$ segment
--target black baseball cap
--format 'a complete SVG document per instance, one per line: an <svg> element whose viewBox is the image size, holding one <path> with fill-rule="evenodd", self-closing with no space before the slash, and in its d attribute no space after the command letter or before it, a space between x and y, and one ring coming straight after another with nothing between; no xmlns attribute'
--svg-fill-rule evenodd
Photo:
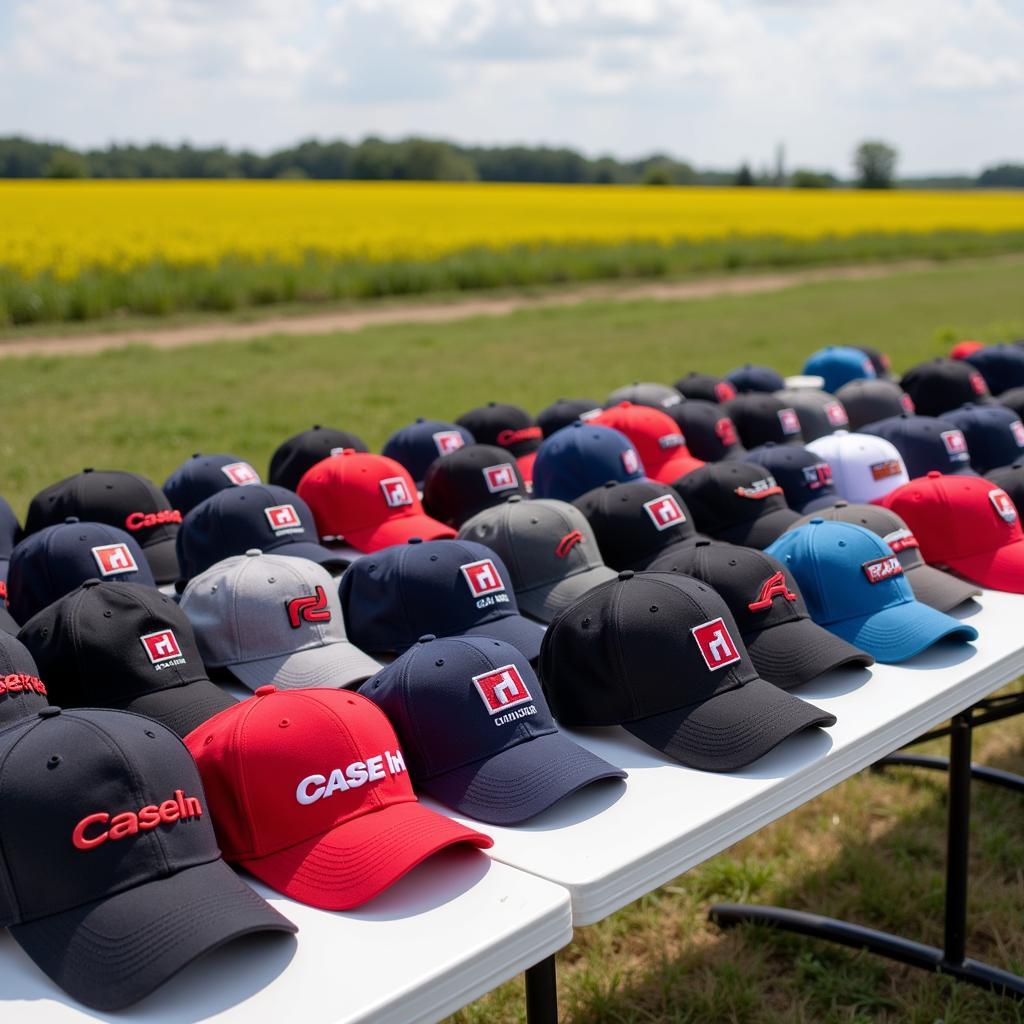
<svg viewBox="0 0 1024 1024"><path fill-rule="evenodd" d="M689 399L666 411L679 426L691 455L706 462L714 462L729 459L742 459L747 449L740 441L738 432L726 408L719 403L698 399Z"/></svg>
<svg viewBox="0 0 1024 1024"><path fill-rule="evenodd" d="M653 480L638 480L626 482L611 481L582 495L573 502L586 518L592 529L605 562L614 570L643 569L666 550L682 544L690 544L701 538L685 505L673 487Z"/></svg>
<svg viewBox="0 0 1024 1024"><path fill-rule="evenodd" d="M783 378L777 371L770 367L748 363L733 370L726 374L726 379L735 389L739 393L763 392L772 393L785 388L785 383Z"/></svg>
<svg viewBox="0 0 1024 1024"><path fill-rule="evenodd" d="M1018 387L1004 391L998 396L997 401L1002 405L1010 409L1020 417L1024 418L1024 387Z"/></svg>
<svg viewBox="0 0 1024 1024"><path fill-rule="evenodd" d="M998 467L984 474L985 478L1004 490L1010 497L1019 512L1024 508L1024 459L1016 461L1009 465Z"/></svg>
<svg viewBox="0 0 1024 1024"><path fill-rule="evenodd" d="M951 419L903 413L861 426L860 432L881 437L890 442L899 451L911 479L924 475L933 470L952 475L974 475L968 445L963 433Z"/></svg>
<svg viewBox="0 0 1024 1024"><path fill-rule="evenodd" d="M536 414L536 423L541 429L543 437L547 438L558 430L578 420L586 420L598 415L602 412L600 403L584 398L560 398Z"/></svg>
<svg viewBox="0 0 1024 1024"><path fill-rule="evenodd" d="M757 392L740 394L725 406L737 429L743 444L749 449L769 442L803 444L804 440L798 414L792 406L788 406L773 394Z"/></svg>
<svg viewBox="0 0 1024 1024"><path fill-rule="evenodd" d="M303 475L316 464L331 455L347 449L352 449L358 452L367 452L368 448L364 441L354 433L317 424L312 427L293 436L282 442L272 455L268 472L268 483L295 491Z"/></svg>
<svg viewBox="0 0 1024 1024"><path fill-rule="evenodd" d="M531 661L537 658L544 627L520 615L509 572L497 553L484 545L462 540L412 541L405 545L395 545L360 558L343 574L339 589L349 639L363 650L374 652L401 652L413 645L420 636L430 633L439 636L484 635L513 644Z"/></svg>
<svg viewBox="0 0 1024 1024"><path fill-rule="evenodd" d="M808 442L842 429L848 429L849 423L848 416L842 404L835 395L823 390L814 388L792 388L777 392L776 397L786 406L792 408L796 411L804 441Z"/></svg>
<svg viewBox="0 0 1024 1024"><path fill-rule="evenodd" d="M84 523L71 516L65 523L47 527L26 537L15 549L11 561L7 596L8 606L16 619L24 623L48 605L74 590L87 579L98 578L135 583L155 587L156 583L141 549L129 534L110 525L99 523Z"/></svg>
<svg viewBox="0 0 1024 1024"><path fill-rule="evenodd" d="M306 502L296 494L282 487L268 483L220 491L198 505L184 519L177 543L182 579L190 579L222 559L254 549L264 552L305 558L330 568L341 569L348 563L346 558L320 544L313 515Z"/></svg>
<svg viewBox="0 0 1024 1024"><path fill-rule="evenodd" d="M4 631L0 631L0 729L6 728L10 723L33 716L49 703L46 687L30 652L16 637Z"/></svg>
<svg viewBox="0 0 1024 1024"><path fill-rule="evenodd" d="M524 480L532 480L532 467L536 452L542 440L542 432L528 412L522 408L514 405L492 401L482 406L467 411L456 419L456 423L469 431L478 443L499 447L512 455L516 460Z"/></svg>
<svg viewBox="0 0 1024 1024"><path fill-rule="evenodd" d="M787 506L782 488L770 473L758 464L731 461L708 464L676 481L673 486L693 516L696 528L712 538L763 549L773 542L800 515Z"/></svg>
<svg viewBox="0 0 1024 1024"><path fill-rule="evenodd" d="M992 395L999 396L1002 392L1015 388L1024 386L1024 349L1014 344L995 344L985 346L966 356L964 360L981 373Z"/></svg>
<svg viewBox="0 0 1024 1024"><path fill-rule="evenodd" d="M198 770L188 750L170 730L141 716L113 710L44 708L36 715L0 733L0 920L36 965L73 998L100 1011L121 1010L152 992L199 956L238 937L260 931L296 932L291 924L235 875L221 858Z"/></svg>
<svg viewBox="0 0 1024 1024"><path fill-rule="evenodd" d="M228 454L205 455L200 453L195 453L171 473L165 481L162 489L174 508L178 509L183 516L207 497L229 487L242 486L261 483L261 478L252 465L236 456Z"/></svg>
<svg viewBox="0 0 1024 1024"><path fill-rule="evenodd" d="M105 707L137 712L162 723L182 736L237 701L208 680L190 622L175 602L153 588L133 583L102 582L94 578L41 611L23 626L18 637L34 657L53 703L63 707Z"/></svg>
<svg viewBox="0 0 1024 1024"><path fill-rule="evenodd" d="M81 521L105 523L127 531L138 542L158 584L173 582L178 574L176 539L182 516L181 510L173 508L161 489L146 477L128 472L87 468L80 473L53 484L38 493L30 502L24 531L28 535L48 526L64 522L69 517L76 517Z"/></svg>
<svg viewBox="0 0 1024 1024"><path fill-rule="evenodd" d="M653 382L634 382L611 391L605 402L605 408L611 408L625 402L632 404L657 408L664 411L669 411L683 402L683 398L676 388Z"/></svg>
<svg viewBox="0 0 1024 1024"><path fill-rule="evenodd" d="M876 375L880 379L889 379L892 375L891 361L888 354L874 347L862 345L851 345L868 356Z"/></svg>
<svg viewBox="0 0 1024 1024"><path fill-rule="evenodd" d="M396 729L412 781L419 793L426 793L457 812L496 825L514 825L532 818L572 793L601 779L625 779L626 773L583 748L558 731L530 663L516 647L489 637L437 638L429 634L364 684L359 691L379 705Z"/></svg>
<svg viewBox="0 0 1024 1024"><path fill-rule="evenodd" d="M7 578L8 563L14 548L20 539L22 534L21 527L15 514L6 500L0 496L0 583Z"/></svg>
<svg viewBox="0 0 1024 1024"><path fill-rule="evenodd" d="M831 469L827 462L807 448L788 445L778 445L770 443L751 450L747 454L745 461L760 465L774 478L783 491L785 502L792 509L801 514L831 505L839 497L834 486Z"/></svg>
<svg viewBox="0 0 1024 1024"><path fill-rule="evenodd" d="M423 483L423 503L426 513L441 522L456 528L484 509L502 503L511 495L527 496L527 489L516 459L509 451L489 444L470 444L435 460L427 470Z"/></svg>
<svg viewBox="0 0 1024 1024"><path fill-rule="evenodd" d="M1024 455L1024 425L1015 412L1000 404L981 405L969 403L945 414L944 418L963 433L970 456L971 466L979 473L985 473L1000 466L1009 465L1018 460Z"/></svg>
<svg viewBox="0 0 1024 1024"><path fill-rule="evenodd" d="M906 413L913 414L916 406L910 396L897 384L890 380L859 379L843 385L836 393L836 397L843 405L849 421L848 429L852 432L859 431L864 425Z"/></svg>
<svg viewBox="0 0 1024 1024"><path fill-rule="evenodd" d="M384 444L381 454L396 461L406 469L417 485L421 486L428 468L436 460L474 442L474 437L468 430L459 425L420 417L410 424L393 433Z"/></svg>
<svg viewBox="0 0 1024 1024"><path fill-rule="evenodd" d="M690 767L712 771L732 771L752 763L791 735L813 726L835 724L836 718L759 678L726 603L709 585L680 573L625 571L615 580L595 588L555 618L543 640L539 671L552 712L561 724L572 727L621 726L654 749Z"/></svg>
<svg viewBox="0 0 1024 1024"><path fill-rule="evenodd" d="M912 399L916 412L921 415L940 416L968 402L992 401L985 379L977 369L965 361L942 357L938 357L916 365L905 373L900 382L900 386Z"/></svg>
<svg viewBox="0 0 1024 1024"><path fill-rule="evenodd" d="M736 397L737 392L735 387L728 381L714 375L693 371L689 373L675 382L675 388L687 399L695 399L720 403L725 403Z"/></svg>
<svg viewBox="0 0 1024 1024"><path fill-rule="evenodd" d="M733 616L756 671L764 679L784 689L790 689L807 682L834 668L853 665L868 666L874 662L873 657L815 623L811 618L795 580L786 568L770 555L752 548L703 540L680 550L668 552L652 563L651 570L676 572L702 580L724 600Z"/></svg>

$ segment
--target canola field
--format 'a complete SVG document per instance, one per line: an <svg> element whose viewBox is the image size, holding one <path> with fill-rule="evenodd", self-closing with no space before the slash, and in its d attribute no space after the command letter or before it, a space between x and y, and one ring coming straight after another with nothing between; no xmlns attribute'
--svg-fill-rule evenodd
<svg viewBox="0 0 1024 1024"><path fill-rule="evenodd" d="M646 277L735 268L922 255L937 257L1024 249L1024 195L1005 192L951 192L622 187L384 182L256 182L252 181L92 182L0 181L0 323L86 319L124 312L158 315L188 309L227 309L289 301L311 301L618 277Z"/></svg>

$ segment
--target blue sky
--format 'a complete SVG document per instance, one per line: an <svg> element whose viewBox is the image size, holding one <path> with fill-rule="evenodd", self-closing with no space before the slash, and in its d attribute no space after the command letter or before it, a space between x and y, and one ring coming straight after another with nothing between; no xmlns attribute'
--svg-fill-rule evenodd
<svg viewBox="0 0 1024 1024"><path fill-rule="evenodd" d="M0 0L0 134L21 133L84 145L153 140L246 146L263 152L307 137L422 134L480 143L522 142L570 145L588 152L631 156L664 150L704 167L770 163L777 143L785 143L788 166L822 167L848 173L852 147L863 137L881 137L898 146L902 173L970 171L1005 160L1024 162L1024 0L368 0Z"/></svg>

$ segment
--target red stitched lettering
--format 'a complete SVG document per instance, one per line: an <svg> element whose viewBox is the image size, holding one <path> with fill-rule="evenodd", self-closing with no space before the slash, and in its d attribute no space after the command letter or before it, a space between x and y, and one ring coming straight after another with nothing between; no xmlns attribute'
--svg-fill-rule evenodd
<svg viewBox="0 0 1024 1024"><path fill-rule="evenodd" d="M72 843L78 850L90 850L108 841L117 841L137 834L141 831L149 831L161 824L168 824L202 817L203 811L198 798L186 796L179 788L172 797L157 805L147 805L136 812L124 811L112 816L106 812L95 812L82 818L72 831Z"/></svg>
<svg viewBox="0 0 1024 1024"><path fill-rule="evenodd" d="M125 520L125 527L132 532L143 529L171 523L182 523L182 515L179 510L173 509L147 513L139 512L130 513Z"/></svg>

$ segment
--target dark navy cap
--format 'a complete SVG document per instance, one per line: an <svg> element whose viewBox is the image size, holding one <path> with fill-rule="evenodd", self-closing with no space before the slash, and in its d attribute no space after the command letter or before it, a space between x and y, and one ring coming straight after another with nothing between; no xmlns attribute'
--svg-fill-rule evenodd
<svg viewBox="0 0 1024 1024"><path fill-rule="evenodd" d="M685 439L691 455L706 462L715 462L730 459L742 459L746 450L739 438L739 434L726 408L719 403L697 399L689 399L668 410L668 414L674 419Z"/></svg>
<svg viewBox="0 0 1024 1024"><path fill-rule="evenodd" d="M849 428L849 421L846 411L835 395L823 390L812 388L796 388L777 392L775 397L796 411L804 441L808 442L832 433L837 430Z"/></svg>
<svg viewBox="0 0 1024 1024"><path fill-rule="evenodd" d="M427 470L434 461L474 442L474 436L464 427L442 421L417 418L415 422L398 430L389 437L382 450L383 455L396 461L406 469L418 485L422 485Z"/></svg>
<svg viewBox="0 0 1024 1024"><path fill-rule="evenodd" d="M777 371L770 367L747 363L742 366L732 370L726 374L726 379L738 393L762 392L771 393L785 388L785 383L783 378Z"/></svg>
<svg viewBox="0 0 1024 1024"><path fill-rule="evenodd" d="M872 380L863 379L850 382L839 389L836 396L845 409L849 423L848 429L852 432L858 431L866 424L906 413L913 414L915 409L913 400L899 385L890 380Z"/></svg>
<svg viewBox="0 0 1024 1024"><path fill-rule="evenodd" d="M538 412L535 418L537 424L541 429L544 438L549 437L558 430L578 420L588 420L600 414L601 410L600 403L584 398L560 398L550 405Z"/></svg>
<svg viewBox="0 0 1024 1024"><path fill-rule="evenodd" d="M402 652L416 642L417 638L428 633L440 636L488 636L514 644L531 662L538 656L544 627L523 617L519 612L510 573L495 551L479 543L457 540L419 542L414 540L405 545L395 545L367 555L352 564L342 577L339 590L349 639L362 649L373 652Z"/></svg>
<svg viewBox="0 0 1024 1024"><path fill-rule="evenodd" d="M15 514L6 500L0 496L0 583L7 578L7 567L12 551L22 535L21 527Z"/></svg>
<svg viewBox="0 0 1024 1024"><path fill-rule="evenodd" d="M178 554L183 579L190 579L222 559L256 548L264 552L306 558L330 568L342 568L348 560L320 544L313 515L308 506L298 495L282 487L266 484L221 490L201 503L185 517L178 538Z"/></svg>
<svg viewBox="0 0 1024 1024"><path fill-rule="evenodd" d="M1002 392L997 399L999 403L1010 409L1024 420L1024 387L1016 387Z"/></svg>
<svg viewBox="0 0 1024 1024"><path fill-rule="evenodd" d="M163 484L163 490L171 504L184 515L206 498L219 491L230 487L259 484L261 479L257 471L247 462L229 454L206 455L196 453L170 474Z"/></svg>
<svg viewBox="0 0 1024 1024"><path fill-rule="evenodd" d="M941 418L904 414L863 425L860 432L881 437L888 441L899 451L911 479L925 475L933 469L945 474L974 475L968 444L962 432L948 416Z"/></svg>
<svg viewBox="0 0 1024 1024"><path fill-rule="evenodd" d="M903 375L900 385L913 401L916 412L921 415L939 416L966 403L991 402L990 392L984 378L978 370L966 361L942 357L938 357L914 366Z"/></svg>
<svg viewBox="0 0 1024 1024"><path fill-rule="evenodd" d="M611 408L624 402L670 411L684 400L676 388L654 382L634 382L611 392L605 402L605 408Z"/></svg>
<svg viewBox="0 0 1024 1024"><path fill-rule="evenodd" d="M833 482L831 468L821 457L804 447L768 444L748 451L745 461L756 463L764 468L782 488L786 502L790 508L802 514L832 505L839 497Z"/></svg>
<svg viewBox="0 0 1024 1024"><path fill-rule="evenodd" d="M516 458L507 450L488 444L471 444L458 449L450 454L434 460L427 470L423 483L423 502L426 513L444 524L457 528L484 509L500 504L513 495L526 496L528 492Z"/></svg>
<svg viewBox="0 0 1024 1024"><path fill-rule="evenodd" d="M1024 456L1024 425L1014 412L1000 404L980 405L970 403L945 414L944 418L960 430L966 440L972 467L979 473L986 473L992 469L1011 464Z"/></svg>
<svg viewBox="0 0 1024 1024"><path fill-rule="evenodd" d="M886 353L874 347L862 345L852 346L867 355L870 360L875 371L876 377L880 379L890 379L892 375L892 370L890 358Z"/></svg>
<svg viewBox="0 0 1024 1024"><path fill-rule="evenodd" d="M15 636L0 630L0 729L5 728L11 722L33 716L49 703L46 688L31 653Z"/></svg>
<svg viewBox="0 0 1024 1024"><path fill-rule="evenodd" d="M819 376L824 380L824 390L834 393L845 384L858 379L874 379L876 375L874 365L868 356L858 348L847 346L828 346L813 353L805 362L803 374Z"/></svg>
<svg viewBox="0 0 1024 1024"><path fill-rule="evenodd" d="M317 424L287 439L273 452L268 471L268 483L295 491L303 475L314 465L333 454L349 449L359 452L367 452L368 448L360 437L350 432Z"/></svg>
<svg viewBox="0 0 1024 1024"><path fill-rule="evenodd" d="M635 448L624 434L612 428L577 421L547 438L539 449L534 467L533 485L535 497L552 498L570 502L580 495L610 480L625 481L645 478L644 469Z"/></svg>
<svg viewBox="0 0 1024 1024"><path fill-rule="evenodd" d="M674 387L687 399L695 399L721 403L727 402L736 397L736 388L729 382L719 377L713 375L691 371L685 376L676 381Z"/></svg>
<svg viewBox="0 0 1024 1024"><path fill-rule="evenodd" d="M515 825L537 815L573 792L600 779L624 779L626 774L559 733L530 662L515 646L490 637L436 638L427 634L395 661L363 684L359 691L379 705L395 727L414 787L458 812L495 825Z"/></svg>
<svg viewBox="0 0 1024 1024"><path fill-rule="evenodd" d="M983 347L965 357L964 361L970 364L982 374L991 393L997 396L1010 389L1024 386L1024 348L1014 344L997 344Z"/></svg>
<svg viewBox="0 0 1024 1024"><path fill-rule="evenodd" d="M128 533L106 524L80 522L72 517L64 523L47 527L27 537L16 547L12 556L8 581L8 605L15 618L23 624L48 605L74 590L87 579L98 578L157 586L141 548Z"/></svg>
<svg viewBox="0 0 1024 1024"><path fill-rule="evenodd" d="M769 442L803 444L804 439L798 414L793 407L787 405L773 394L756 392L739 395L725 406L735 425L743 443L749 449Z"/></svg>

